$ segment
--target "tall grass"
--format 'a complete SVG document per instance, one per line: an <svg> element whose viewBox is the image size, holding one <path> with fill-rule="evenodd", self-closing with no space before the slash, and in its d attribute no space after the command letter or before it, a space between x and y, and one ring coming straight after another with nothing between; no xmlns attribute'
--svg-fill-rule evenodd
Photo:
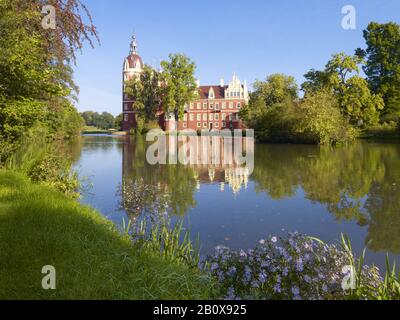
<svg viewBox="0 0 400 320"><path fill-rule="evenodd" d="M140 243L140 247L147 251L156 252L161 253L162 257L168 261L187 266L191 268L197 268L200 263L200 251L199 236L194 243L191 239L190 231L184 228L182 220L174 225L172 225L171 221L164 219L156 223L150 225L147 220L142 219L132 233L133 240L138 243Z"/></svg>
<svg viewBox="0 0 400 320"><path fill-rule="evenodd" d="M362 255L358 258L355 258L352 248L350 239L346 235L342 234L341 237L341 244L344 250L348 253L349 259L349 264L354 271L355 281L355 288L349 291L349 299L387 300L400 300L400 272L396 274L396 262L391 267L388 255L386 257L386 269L382 279L381 278L377 285L373 285L368 277L371 276L364 271L366 270L365 257L366 252L364 248Z"/></svg>

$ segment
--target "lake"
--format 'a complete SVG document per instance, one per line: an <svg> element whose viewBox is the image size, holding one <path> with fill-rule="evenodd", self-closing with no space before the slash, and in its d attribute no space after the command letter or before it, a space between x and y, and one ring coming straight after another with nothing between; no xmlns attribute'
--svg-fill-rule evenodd
<svg viewBox="0 0 400 320"><path fill-rule="evenodd" d="M387 251L391 258L399 261L400 247L400 143L359 141L347 147L331 148L308 145L270 145L256 144L255 149L254 170L251 175L236 174L233 168L221 166L201 165L195 166L173 165L149 165L146 160L147 142L142 138L101 135L88 135L82 137L75 167L84 181L90 181L91 187L85 189L81 201L97 209L106 217L119 225L128 220L136 221L142 213L169 213L175 221L183 218L194 239L199 235L202 254L212 253L216 246L223 245L236 249L254 247L258 241L271 235L282 236L295 231L317 237L331 243L339 241L341 233L347 234L351 240L354 250L359 254L367 247L366 262L384 268Z"/></svg>

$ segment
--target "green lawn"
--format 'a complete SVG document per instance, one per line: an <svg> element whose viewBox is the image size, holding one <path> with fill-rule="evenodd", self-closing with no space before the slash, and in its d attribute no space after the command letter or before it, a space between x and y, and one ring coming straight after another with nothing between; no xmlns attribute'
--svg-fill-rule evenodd
<svg viewBox="0 0 400 320"><path fill-rule="evenodd" d="M93 209L83 206L48 187L33 184L22 175L8 171L0 171L0 299L207 299L211 297L212 286L208 277L184 266L172 264L162 259L158 253L147 253L134 246L129 239L116 231L113 225ZM41 289L42 276L41 271L44 265L53 265L57 272L57 289L48 291Z"/></svg>

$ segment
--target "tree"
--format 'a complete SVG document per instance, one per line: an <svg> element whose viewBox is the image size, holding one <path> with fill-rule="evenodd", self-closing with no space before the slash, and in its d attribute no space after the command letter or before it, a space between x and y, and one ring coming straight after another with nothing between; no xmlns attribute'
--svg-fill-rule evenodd
<svg viewBox="0 0 400 320"><path fill-rule="evenodd" d="M296 121L298 115L297 113L296 102L298 99L298 87L294 77L281 74L273 74L267 77L265 81L261 81L257 80L254 85L254 91L250 95L250 102L240 110L240 117L249 128L254 128L256 132L256 139L263 141L277 141L286 142L295 141L296 139L293 135L293 125Z"/></svg>
<svg viewBox="0 0 400 320"><path fill-rule="evenodd" d="M320 91L309 95L301 102L302 117L297 127L297 131L307 135L314 142L319 144L332 145L348 141L353 139L356 137L354 129L351 128L341 114L340 110L338 107L338 102L331 92L327 91Z"/></svg>
<svg viewBox="0 0 400 320"><path fill-rule="evenodd" d="M367 46L366 50L360 49L356 49L356 55L366 58L366 64L363 68L369 83L374 93L382 95L385 103L385 109L381 111L386 115L393 114L400 117L400 29L400 25L396 23L392 22L381 24L372 21L364 32L364 36Z"/></svg>
<svg viewBox="0 0 400 320"><path fill-rule="evenodd" d="M97 33L92 21L90 14L84 4L79 0L33 0L29 1L21 0L0 0L0 48L2 53L0 59L0 95L13 98L19 97L45 99L56 96L64 97L78 91L72 79L72 69L70 64L75 61L75 51L82 48L84 41L88 41L93 46L92 37L97 38ZM55 30L43 28L41 24L42 16L41 12L43 5L52 5L56 11L57 22ZM85 24L80 12L85 11L89 23Z"/></svg>
<svg viewBox="0 0 400 320"><path fill-rule="evenodd" d="M196 64L184 55L178 54L171 54L168 61L161 61L162 73L161 72L162 80L162 102L165 113L172 113L175 115L175 119L183 119L185 106L196 98L197 94L197 86L195 76Z"/></svg>
<svg viewBox="0 0 400 320"><path fill-rule="evenodd" d="M254 85L254 98L257 100L260 95L264 99L266 106L271 106L278 103L283 103L288 99L292 101L298 98L298 86L293 76L287 76L283 74L273 74L267 77L266 81L256 81Z"/></svg>
<svg viewBox="0 0 400 320"><path fill-rule="evenodd" d="M84 120L86 125L88 126L92 126L96 127L100 129L106 130L114 128L119 125L117 123L116 125L116 120L113 115L107 112L104 112L100 114L96 112L91 111L87 111L80 114L81 116Z"/></svg>
<svg viewBox="0 0 400 320"><path fill-rule="evenodd" d="M160 73L149 66L146 65L143 70L139 78L134 78L125 82L125 91L129 98L135 101L132 107L136 114L136 118L141 117L146 123L155 120L157 112L160 106L162 89L161 85L161 77Z"/></svg>
<svg viewBox="0 0 400 320"><path fill-rule="evenodd" d="M338 102L338 106L345 117L348 117L351 122L356 123L374 124L378 122L379 118L379 111L385 107L381 96L372 93L366 80L359 76L360 69L359 66L363 61L361 57L357 56L350 56L343 53L332 55L332 59L327 64L323 71L318 71L312 70L305 75L307 81L302 84L302 88L305 92L305 96L312 95L320 91L330 91Z"/></svg>

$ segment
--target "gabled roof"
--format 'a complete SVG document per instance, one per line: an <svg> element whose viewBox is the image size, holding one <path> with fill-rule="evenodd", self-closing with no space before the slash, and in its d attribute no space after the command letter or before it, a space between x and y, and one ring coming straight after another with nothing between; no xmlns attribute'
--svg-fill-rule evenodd
<svg viewBox="0 0 400 320"><path fill-rule="evenodd" d="M227 87L227 86L222 87L217 85L213 85L215 86L200 86L198 89L200 99L209 99L209 94L211 87L213 90L215 95L214 99L225 99L224 92Z"/></svg>

